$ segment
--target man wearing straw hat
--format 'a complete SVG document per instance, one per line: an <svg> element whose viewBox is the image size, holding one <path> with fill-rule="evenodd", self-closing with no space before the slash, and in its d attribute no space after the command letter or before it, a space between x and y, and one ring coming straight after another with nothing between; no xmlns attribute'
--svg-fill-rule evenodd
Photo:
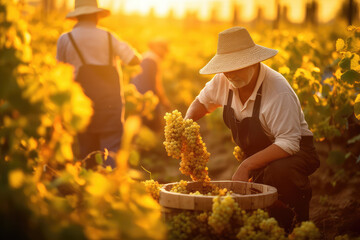
<svg viewBox="0 0 360 240"><path fill-rule="evenodd" d="M98 19L110 15L109 11L105 9L99 8L96 0L75 0L75 9L66 16L68 19L77 20L77 24L74 27L71 32L62 34L58 40L57 47L57 60L73 65L75 69L75 80L80 83L85 93L93 102L94 114L86 131L78 135L80 158L85 158L89 153L106 148L111 152L117 152L120 146L123 129L123 97L121 83L121 70L117 61L120 59L123 63L130 65L135 65L140 63L140 55L126 43L122 41L106 30L97 27ZM114 168L116 165L115 160L111 157L104 163Z"/></svg>
<svg viewBox="0 0 360 240"><path fill-rule="evenodd" d="M276 55L278 51L255 44L247 30L241 27L234 27L219 33L218 40L217 52L207 65L200 70L200 74L216 74L206 85L190 106L186 114L186 118L190 118L196 121L208 113L213 111L218 107L223 107L223 118L226 125L231 131L234 140L244 153L244 159L233 175L233 180L247 181L251 176L254 182L267 184L277 188L282 208L273 207L269 213L278 220L280 225L289 231L293 226L293 218L296 223L309 220L309 202L311 198L311 189L308 177L319 167L319 159L313 144L313 134L309 129L297 96L285 78L279 73L270 68L261 62Z"/></svg>

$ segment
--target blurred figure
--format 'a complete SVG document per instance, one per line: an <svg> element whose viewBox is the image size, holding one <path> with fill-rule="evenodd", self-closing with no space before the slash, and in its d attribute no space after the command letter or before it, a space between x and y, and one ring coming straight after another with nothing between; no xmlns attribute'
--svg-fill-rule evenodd
<svg viewBox="0 0 360 240"><path fill-rule="evenodd" d="M118 39L118 37L104 29L97 26L99 18L110 15L109 11L98 7L97 0L75 0L75 10L69 13L66 18L78 21L71 32L62 34L58 40L57 47L57 60L63 62L73 65L75 69L75 80L80 83L86 95L92 100L93 104L94 114L87 129L78 135L80 158L85 158L89 153L106 148L111 152L117 152L120 147L123 130L123 94L121 74L121 69L117 63L119 58L123 63L130 65L136 65L140 63L140 55L126 43ZM114 168L116 164L115 160L111 157L104 163Z"/></svg>
<svg viewBox="0 0 360 240"><path fill-rule="evenodd" d="M143 118L143 123L154 131L158 131L162 130L163 124L163 116L170 108L170 104L164 90L162 83L162 74L161 63L167 54L169 50L168 43L165 39L160 38L156 38L148 43L149 50L143 54L143 59L141 63L141 67L142 71L132 79L131 83L135 85L138 91L142 94L146 93L148 91L152 91L159 99L159 103L156 108L154 112L154 118L150 120L146 118Z"/></svg>

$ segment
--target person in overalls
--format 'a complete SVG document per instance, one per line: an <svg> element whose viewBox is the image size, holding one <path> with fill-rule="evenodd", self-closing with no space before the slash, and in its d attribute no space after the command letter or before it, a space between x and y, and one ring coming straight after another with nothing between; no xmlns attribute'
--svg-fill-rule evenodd
<svg viewBox="0 0 360 240"><path fill-rule="evenodd" d="M79 150L79 154L81 159L85 158L88 154L94 151L107 149L111 152L117 152L120 147L123 130L123 120L124 105L121 72L118 61L121 60L124 64L133 65L139 64L141 55L125 42L119 40L117 36L102 28L97 27L98 19L110 15L109 11L105 9L99 8L96 0L75 0L75 10L67 14L66 18L78 21L71 32L65 33L60 36L57 43L57 60L63 62L73 65L75 69L75 81L79 82L82 87L85 94L92 100L94 112L89 125L86 131L78 134ZM116 161L111 157L103 164L116 168Z"/></svg>
<svg viewBox="0 0 360 240"><path fill-rule="evenodd" d="M276 55L278 51L255 44L247 30L242 27L233 27L218 34L218 41L217 52L207 65L200 70L200 74L216 74L204 87L188 109L185 117L196 121L217 108L223 106L223 118L226 125L231 130L234 141L244 151L244 159L233 175L232 180L247 181L252 177L254 182L266 184L276 187L278 191L279 204L270 209L270 214L278 220L279 224L288 231L298 222L309 220L309 204L312 194L308 176L312 174L319 166L319 159L313 143L313 136L304 117L298 97L287 81L282 75L261 62Z"/></svg>
<svg viewBox="0 0 360 240"><path fill-rule="evenodd" d="M163 117L166 111L170 110L170 103L165 93L162 80L162 69L161 64L164 59L169 51L168 41L160 37L152 39L148 44L149 48L150 49L143 54L143 59L140 64L141 68L141 72L139 73L131 79L131 83L135 85L136 89L142 94L144 94L148 91L152 91L159 99L159 103L156 107L154 113L154 118L150 120L144 117L143 120L144 125L148 126L153 130L159 132L159 131L163 132L164 125L163 122Z"/></svg>

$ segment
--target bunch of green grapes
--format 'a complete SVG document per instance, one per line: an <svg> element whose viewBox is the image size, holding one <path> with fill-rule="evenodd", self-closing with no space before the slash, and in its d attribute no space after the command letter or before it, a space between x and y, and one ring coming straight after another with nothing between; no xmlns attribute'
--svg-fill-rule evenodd
<svg viewBox="0 0 360 240"><path fill-rule="evenodd" d="M166 113L165 118L166 122L165 131L165 139L164 144L168 155L177 159L181 159L180 166L180 170L182 173L191 177L193 181L209 182L208 169L206 165L209 160L210 155L207 151L205 144L200 135L200 127L197 123L190 119L184 120L181 113L175 109L172 113Z"/></svg>
<svg viewBox="0 0 360 240"><path fill-rule="evenodd" d="M194 233L197 229L197 225L196 223L197 221L196 217L197 216L192 213L187 211L188 212L182 212L171 218L169 222L169 239L178 240L183 240L192 239L192 237L196 234Z"/></svg>
<svg viewBox="0 0 360 240"><path fill-rule="evenodd" d="M208 223L214 230L217 234L219 234L229 225L229 221L233 215L234 211L238 206L237 204L234 200L230 195L225 196L222 201L220 197L213 198L212 214L208 219Z"/></svg>
<svg viewBox="0 0 360 240"><path fill-rule="evenodd" d="M226 188L221 188L217 186L213 185L212 186L212 192L211 190L210 195L215 196L224 196L228 194L232 194L232 191L228 191L228 189Z"/></svg>
<svg viewBox="0 0 360 240"><path fill-rule="evenodd" d="M170 156L174 158L179 159L180 159L183 142L184 121L182 116L180 112L176 110L175 110L171 113L166 113L165 117L163 118L166 120L165 133L165 140L163 143L165 146L166 151L169 157Z"/></svg>
<svg viewBox="0 0 360 240"><path fill-rule="evenodd" d="M205 144L202 140L202 138L200 135L200 126L195 122L191 119L185 119L184 124L185 128L183 134L184 138L184 142L181 156L180 171L184 174L190 176L194 181L209 182L210 180L208 173L208 169L206 166L209 159L210 155L207 151Z"/></svg>
<svg viewBox="0 0 360 240"><path fill-rule="evenodd" d="M285 232L283 228L279 227L278 223L277 222L274 218L269 218L264 220L259 224L260 231L261 230L267 236L269 240L285 240Z"/></svg>
<svg viewBox="0 0 360 240"><path fill-rule="evenodd" d="M173 192L187 194L190 192L187 189L187 183L188 185L187 181L181 180L180 181L180 182L176 184L172 187L170 191Z"/></svg>
<svg viewBox="0 0 360 240"><path fill-rule="evenodd" d="M160 190L162 186L162 184L159 184L158 181L155 181L151 179L151 180L142 181L145 186L147 192L150 193L150 194L154 200L159 201Z"/></svg>
<svg viewBox="0 0 360 240"><path fill-rule="evenodd" d="M295 228L294 229L290 235L288 236L290 240L315 240L320 239L321 235L318 228L317 228L313 222L309 221L304 221L306 222L302 222L300 226Z"/></svg>
<svg viewBox="0 0 360 240"><path fill-rule="evenodd" d="M245 159L243 159L244 157L244 153L242 149L238 146L235 146L234 149L233 154L238 161L241 162Z"/></svg>
<svg viewBox="0 0 360 240"><path fill-rule="evenodd" d="M243 215L243 221L242 219L243 224L236 235L237 239L262 239L277 240L277 239L281 240L285 240L285 230L278 226L277 221L273 218L269 218L268 213L261 209L256 209L250 216L246 215Z"/></svg>
<svg viewBox="0 0 360 240"><path fill-rule="evenodd" d="M208 221L209 215L210 217L210 212L207 212L205 211L203 212L196 216L198 217L195 218L201 222L207 223Z"/></svg>

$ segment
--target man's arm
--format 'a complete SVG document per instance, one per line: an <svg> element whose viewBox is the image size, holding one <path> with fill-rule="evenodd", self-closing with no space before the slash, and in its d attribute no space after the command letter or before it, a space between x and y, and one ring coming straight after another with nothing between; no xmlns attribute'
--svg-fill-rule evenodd
<svg viewBox="0 0 360 240"><path fill-rule="evenodd" d="M138 53L135 53L135 54L128 64L128 65L132 66L141 64L140 63L142 58L141 57Z"/></svg>
<svg viewBox="0 0 360 240"><path fill-rule="evenodd" d="M191 104L188 109L185 116L185 119L192 119L195 121L199 120L201 118L207 114L208 112L205 106L197 99L195 99Z"/></svg>
<svg viewBox="0 0 360 240"><path fill-rule="evenodd" d="M232 180L237 181L248 181L249 177L249 172L266 166L273 161L290 156L291 155L278 146L274 144L273 144L260 151L248 158L243 161L239 166L232 178Z"/></svg>

